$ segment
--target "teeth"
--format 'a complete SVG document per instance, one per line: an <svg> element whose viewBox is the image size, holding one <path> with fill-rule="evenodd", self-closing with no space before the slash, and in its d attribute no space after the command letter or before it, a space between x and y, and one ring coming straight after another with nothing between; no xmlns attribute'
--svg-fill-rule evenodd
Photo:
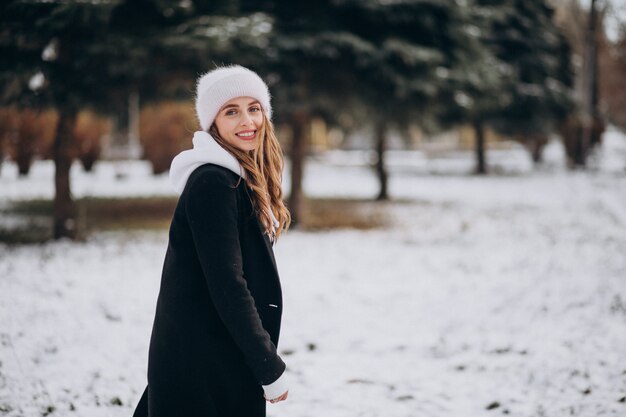
<svg viewBox="0 0 626 417"><path fill-rule="evenodd" d="M242 133L236 134L239 136L245 137L249 137L253 136L255 132L251 132L247 133Z"/></svg>

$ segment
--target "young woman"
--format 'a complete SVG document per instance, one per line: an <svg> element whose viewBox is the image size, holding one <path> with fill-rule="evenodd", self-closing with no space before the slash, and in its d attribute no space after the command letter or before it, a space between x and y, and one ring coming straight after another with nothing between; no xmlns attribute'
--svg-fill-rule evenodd
<svg viewBox="0 0 626 417"><path fill-rule="evenodd" d="M202 130L194 134L193 149L182 152L172 162L169 178L181 194L171 223L149 351L147 386L134 413L134 417L264 417L266 401L275 402L287 399L288 392L284 374L286 366L277 353L282 310L282 295L272 245L290 224L290 215L282 201L281 181L283 165L282 152L272 126L270 96L267 86L256 73L239 65L214 69L198 79L196 97L196 109Z"/></svg>

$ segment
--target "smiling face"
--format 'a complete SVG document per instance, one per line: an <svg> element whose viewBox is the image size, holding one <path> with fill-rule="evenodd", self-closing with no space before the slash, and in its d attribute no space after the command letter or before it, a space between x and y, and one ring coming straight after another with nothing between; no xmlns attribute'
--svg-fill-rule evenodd
<svg viewBox="0 0 626 417"><path fill-rule="evenodd" d="M226 102L219 111L214 121L221 138L232 145L244 151L250 151L256 149L259 144L259 140L260 129L263 124L263 115L261 106L256 99L249 97L237 97Z"/></svg>

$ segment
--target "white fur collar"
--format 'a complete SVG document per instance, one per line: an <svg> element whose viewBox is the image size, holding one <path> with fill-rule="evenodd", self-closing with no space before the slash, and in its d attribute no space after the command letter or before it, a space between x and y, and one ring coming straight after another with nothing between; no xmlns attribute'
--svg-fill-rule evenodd
<svg viewBox="0 0 626 417"><path fill-rule="evenodd" d="M198 167L207 163L212 163L228 169L245 179L246 175L245 171L234 156L225 149L208 133L204 131L198 131L194 133L193 142L193 149L183 151L176 156L173 160L170 168L169 175L170 181L177 192L181 194L184 189L188 179L192 172ZM280 225L274 214L270 209L270 214L273 221L274 229Z"/></svg>

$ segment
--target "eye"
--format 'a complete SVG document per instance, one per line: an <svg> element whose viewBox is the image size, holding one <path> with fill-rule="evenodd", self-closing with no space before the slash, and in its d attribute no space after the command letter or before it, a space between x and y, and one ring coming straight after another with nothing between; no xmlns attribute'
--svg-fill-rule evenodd
<svg viewBox="0 0 626 417"><path fill-rule="evenodd" d="M231 110L227 110L225 113L226 116L228 116L236 114L236 110L232 109Z"/></svg>
<svg viewBox="0 0 626 417"><path fill-rule="evenodd" d="M252 106L251 108L250 106L250 111L257 112L261 110L259 106Z"/></svg>

